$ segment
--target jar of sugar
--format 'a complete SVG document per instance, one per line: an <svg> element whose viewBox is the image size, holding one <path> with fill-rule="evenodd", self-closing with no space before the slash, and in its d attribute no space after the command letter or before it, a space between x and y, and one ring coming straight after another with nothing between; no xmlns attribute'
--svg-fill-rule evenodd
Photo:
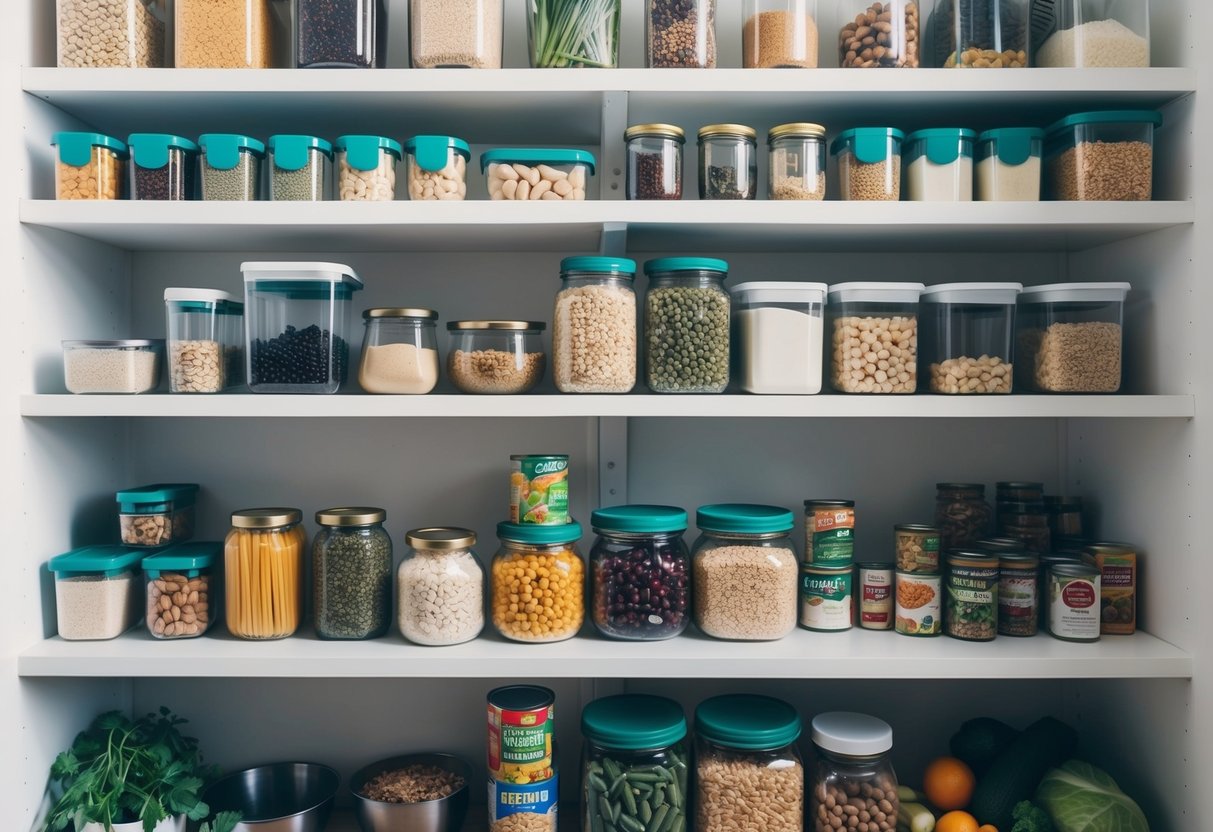
<svg viewBox="0 0 1213 832"><path fill-rule="evenodd" d="M1092 3L1081 0L1062 0L1056 3L1034 4L1032 8L1032 65L1039 67L1150 67L1149 0L1125 0L1115 3Z"/></svg>
<svg viewBox="0 0 1213 832"><path fill-rule="evenodd" d="M934 128L913 132L906 137L904 155L906 174L907 198L912 201L971 201L973 196L973 153L977 132L964 128Z"/></svg>
<svg viewBox="0 0 1213 832"><path fill-rule="evenodd" d="M1044 130L1032 127L1016 127L987 130L978 136L976 144L977 171L976 184L976 198L980 201L1039 201L1041 189L1041 165Z"/></svg>
<svg viewBox="0 0 1213 832"><path fill-rule="evenodd" d="M827 285L819 283L789 282L750 282L736 285L731 291L734 303L740 352L741 387L749 393L813 395L820 392L822 384L823 315Z"/></svg>

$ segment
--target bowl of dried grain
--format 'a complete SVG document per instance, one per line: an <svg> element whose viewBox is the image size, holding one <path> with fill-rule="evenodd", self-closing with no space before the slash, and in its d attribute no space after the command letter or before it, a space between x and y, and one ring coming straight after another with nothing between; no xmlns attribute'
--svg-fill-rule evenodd
<svg viewBox="0 0 1213 832"><path fill-rule="evenodd" d="M356 818L363 832L392 832L397 829L412 832L460 832L467 812L471 767L463 760L453 755L441 753L423 753L396 756L373 763L355 772L350 781L350 788L354 798Z"/></svg>

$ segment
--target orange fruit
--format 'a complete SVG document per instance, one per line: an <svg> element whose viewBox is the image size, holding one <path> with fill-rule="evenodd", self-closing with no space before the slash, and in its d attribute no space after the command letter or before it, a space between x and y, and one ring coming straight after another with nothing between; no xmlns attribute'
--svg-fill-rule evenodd
<svg viewBox="0 0 1213 832"><path fill-rule="evenodd" d="M978 832L998 832L997 828L991 824L984 824L978 828Z"/></svg>
<svg viewBox="0 0 1213 832"><path fill-rule="evenodd" d="M935 832L979 832L979 825L975 817L965 811L950 811L938 819L935 828Z"/></svg>
<svg viewBox="0 0 1213 832"><path fill-rule="evenodd" d="M924 773L923 782L923 790L929 801L936 807L945 811L963 809L970 803L976 784L975 776L967 764L955 757L941 757L930 763ZM976 823L971 832L977 832Z"/></svg>

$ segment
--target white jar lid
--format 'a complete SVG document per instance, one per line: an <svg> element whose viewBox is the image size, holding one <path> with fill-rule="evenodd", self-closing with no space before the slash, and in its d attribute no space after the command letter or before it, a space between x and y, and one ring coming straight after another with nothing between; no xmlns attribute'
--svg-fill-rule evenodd
<svg viewBox="0 0 1213 832"><path fill-rule="evenodd" d="M201 302L206 303L235 302L242 302L242 299L228 292L220 290L195 288L170 287L164 290L164 300L168 302Z"/></svg>
<svg viewBox="0 0 1213 832"><path fill-rule="evenodd" d="M347 283L360 290L363 284L352 267L343 264L327 262L263 261L249 261L241 263L241 269L246 283L264 280L317 281L335 283Z"/></svg>
<svg viewBox="0 0 1213 832"><path fill-rule="evenodd" d="M820 714L814 717L811 724L811 738L813 743L824 750L849 756L868 757L884 753L892 748L894 734L890 725L877 717L853 712L834 711Z"/></svg>
<svg viewBox="0 0 1213 832"><path fill-rule="evenodd" d="M1047 303L1073 301L1098 302L1123 302L1132 285L1126 282L1106 282L1104 283L1077 283L1051 284L1024 288L1020 296L1021 301L1028 303Z"/></svg>
<svg viewBox="0 0 1213 832"><path fill-rule="evenodd" d="M812 303L823 304L828 288L825 283L763 281L742 283L731 288L730 293L739 300L756 303Z"/></svg>
<svg viewBox="0 0 1213 832"><path fill-rule="evenodd" d="M1008 282L1004 283L954 283L929 286L923 290L920 300L924 303L960 303L1002 305L1015 305L1017 295L1024 289L1021 283Z"/></svg>
<svg viewBox="0 0 1213 832"><path fill-rule="evenodd" d="M920 283L875 282L850 282L830 286L828 291L830 304L852 302L917 303L920 295L925 287Z"/></svg>

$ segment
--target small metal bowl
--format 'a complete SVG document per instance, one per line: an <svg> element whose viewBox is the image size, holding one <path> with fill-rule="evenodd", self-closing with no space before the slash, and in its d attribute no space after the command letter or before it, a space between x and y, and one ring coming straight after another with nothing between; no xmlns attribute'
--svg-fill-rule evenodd
<svg viewBox="0 0 1213 832"><path fill-rule="evenodd" d="M229 810L242 813L244 819L234 827L237 832L320 832L326 825L332 810L335 796L340 786L340 776L333 768L313 763L277 763L250 768L224 776L207 789L203 797L213 813Z"/></svg>
<svg viewBox="0 0 1213 832"><path fill-rule="evenodd" d="M403 755L379 761L357 771L350 779L350 789L354 797L356 818L363 832L459 832L466 817L472 771L470 766L460 758L449 754L430 753ZM461 775L465 781L463 786L446 797L435 800L409 804L372 800L360 794L367 783L380 774L415 764L431 765Z"/></svg>

